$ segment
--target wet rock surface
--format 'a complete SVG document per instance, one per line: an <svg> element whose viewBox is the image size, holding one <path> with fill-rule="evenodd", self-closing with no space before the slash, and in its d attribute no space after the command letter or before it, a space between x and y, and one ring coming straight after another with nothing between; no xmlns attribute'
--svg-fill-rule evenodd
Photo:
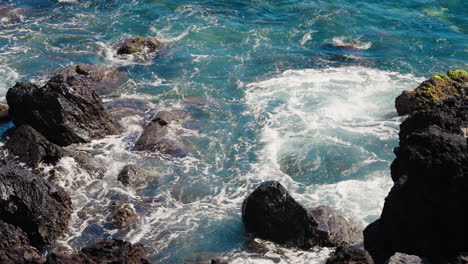
<svg viewBox="0 0 468 264"><path fill-rule="evenodd" d="M148 264L150 263L146 256L147 254L142 244L133 244L121 240L113 239L101 241L94 245L82 248L79 253L70 255L55 253L50 254L47 259L46 264L103 264L110 263L117 264L115 263L136 264Z"/></svg>
<svg viewBox="0 0 468 264"><path fill-rule="evenodd" d="M52 76L52 77L61 75L67 78L74 78L79 80L85 85L92 89L100 96L108 95L117 93L122 85L126 82L128 78L128 74L124 72L119 71L117 67L111 66L102 66L86 64L80 64L67 67L56 72Z"/></svg>
<svg viewBox="0 0 468 264"><path fill-rule="evenodd" d="M117 178L123 185L128 186L134 186L139 184L145 181L145 180L148 176L148 172L144 169L134 164L128 164L123 167L119 173Z"/></svg>
<svg viewBox="0 0 468 264"><path fill-rule="evenodd" d="M355 244L362 243L363 239L362 230L361 230L347 221L345 218L338 214L329 207L330 206L322 205L317 207L309 209L309 212L318 224L318 229L325 232L329 235L330 239L334 245L350 245Z"/></svg>
<svg viewBox="0 0 468 264"><path fill-rule="evenodd" d="M4 163L0 165L0 221L14 225L22 230L27 236L31 245L39 249L51 244L58 238L67 226L70 218L72 208L70 198L66 192L60 187L48 182L26 170L12 165Z"/></svg>
<svg viewBox="0 0 468 264"><path fill-rule="evenodd" d="M117 50L117 54L121 55L139 53L153 53L163 48L164 44L155 38L147 37L135 37L130 39L129 39L122 44Z"/></svg>
<svg viewBox="0 0 468 264"><path fill-rule="evenodd" d="M153 152L158 151L164 154L169 154L175 156L182 157L187 155L191 148L189 142L181 137L173 130L169 128L169 124L180 124L187 117L181 112L177 112L159 111L153 119L145 128L142 134L135 143L134 148L139 151L146 151Z"/></svg>
<svg viewBox="0 0 468 264"><path fill-rule="evenodd" d="M409 255L401 253L396 253L385 263L388 264L429 264L430 262L417 256L413 255Z"/></svg>
<svg viewBox="0 0 468 264"><path fill-rule="evenodd" d="M414 91L405 91L395 99L395 106L399 115L403 115L410 114L418 110L426 110L447 99L457 97L462 98L468 96L468 74L463 71L449 71L447 75L439 74L434 76L420 84Z"/></svg>
<svg viewBox="0 0 468 264"><path fill-rule="evenodd" d="M129 204L123 204L118 202L114 202L109 206L110 212L111 210L108 222L112 227L119 229L130 228L136 225L136 224L138 220L138 216L133 207Z"/></svg>
<svg viewBox="0 0 468 264"><path fill-rule="evenodd" d="M272 241L281 244L303 248L309 248L316 245L325 246L332 246L333 244L330 240L326 232L318 230L318 224L312 216L307 211L307 210L294 200L280 183L275 181L267 181L262 184L244 200L242 207L242 218L244 225L246 231L259 238Z"/></svg>
<svg viewBox="0 0 468 264"><path fill-rule="evenodd" d="M443 263L459 253L468 251L468 217L464 212L468 201L468 144L462 129L468 127L468 99L459 98L447 100L430 110L416 112L401 124L400 139L400 144L395 150L396 158L391 167L391 173L394 184L386 200L380 219L368 226L364 232L364 246L372 255L376 263L385 263L396 251L428 258L431 262Z"/></svg>
<svg viewBox="0 0 468 264"><path fill-rule="evenodd" d="M50 141L60 146L66 146L75 143L83 143L109 135L118 133L118 130L112 118L107 111L103 103L97 94L83 81L78 78L61 75L57 75L50 80L45 86L39 87L35 85L22 83L17 83L14 87L9 89L6 96L10 109L9 113L16 126L20 126L26 124L31 126L43 135Z"/></svg>
<svg viewBox="0 0 468 264"><path fill-rule="evenodd" d="M66 155L65 150L57 145L49 141L32 127L28 125L22 125L17 128L14 128L8 131L5 136L6 140L5 147L11 154L17 156L18 160L33 168L37 167L41 163L54 164L61 158Z"/></svg>
<svg viewBox="0 0 468 264"><path fill-rule="evenodd" d="M327 259L326 264L374 264L374 262L372 258L368 252L362 249L349 246L346 246L342 247L338 247L335 252L334 255Z"/></svg>

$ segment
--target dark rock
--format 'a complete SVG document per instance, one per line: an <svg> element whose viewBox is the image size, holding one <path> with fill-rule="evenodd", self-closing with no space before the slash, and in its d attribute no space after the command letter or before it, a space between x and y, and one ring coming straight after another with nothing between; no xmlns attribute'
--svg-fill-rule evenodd
<svg viewBox="0 0 468 264"><path fill-rule="evenodd" d="M376 263L383 263L395 253L400 252L429 258L432 262L441 263L461 252L468 252L468 215L464 213L468 199L468 145L462 129L468 127L468 99L457 98L445 101L429 110L416 112L402 123L400 127L400 145L395 150L396 158L391 167L391 174L394 185L386 199L382 214L380 219L368 226L364 232L364 244Z"/></svg>
<svg viewBox="0 0 468 264"><path fill-rule="evenodd" d="M164 44L155 38L147 37L135 37L126 41L118 48L117 53L117 54L121 55L125 54L144 53L153 53L163 48Z"/></svg>
<svg viewBox="0 0 468 264"><path fill-rule="evenodd" d="M127 164L129 165L125 165L119 173L117 178L122 184L126 186L131 185L136 185L140 183L145 180L148 176L148 172L145 170L136 165L132 164Z"/></svg>
<svg viewBox="0 0 468 264"><path fill-rule="evenodd" d="M322 231L327 232L333 244L342 246L355 244L362 243L363 239L362 230L351 224L344 218L331 209L330 206L322 205L317 207L309 209L309 212L318 224L318 229Z"/></svg>
<svg viewBox="0 0 468 264"><path fill-rule="evenodd" d="M8 113L9 108L8 105L6 105L0 104L0 123L5 123L11 121L11 120Z"/></svg>
<svg viewBox="0 0 468 264"><path fill-rule="evenodd" d="M146 256L147 254L142 244L133 244L120 240L110 239L101 241L94 245L85 247L78 253L70 255L55 253L49 255L45 264L115 264L119 263L132 264L148 264L150 263Z"/></svg>
<svg viewBox="0 0 468 264"><path fill-rule="evenodd" d="M80 64L67 67L58 71L53 74L53 76L61 75L67 78L74 78L79 80L85 85L91 88L100 96L112 94L116 93L118 91L122 84L126 82L128 78L127 74L118 70L117 67L111 66L101 66L85 64Z"/></svg>
<svg viewBox="0 0 468 264"><path fill-rule="evenodd" d="M429 264L430 262L417 256L413 255L409 255L402 253L396 253L385 263L388 264Z"/></svg>
<svg viewBox="0 0 468 264"><path fill-rule="evenodd" d="M169 124L174 123L181 122L184 118L183 114L175 112L160 111L146 127L140 137L135 143L134 148L139 151L149 151L151 152L158 151L164 154L169 154L175 156L185 156L190 150L190 143L179 136L170 134Z"/></svg>
<svg viewBox="0 0 468 264"><path fill-rule="evenodd" d="M338 247L335 252L334 255L327 259L326 264L374 264L374 262L372 258L368 252L362 249L356 248L349 246L345 246L343 247Z"/></svg>
<svg viewBox="0 0 468 264"><path fill-rule="evenodd" d="M399 115L403 115L410 114L418 110L426 110L431 108L437 104L449 98L461 97L462 98L468 96L468 74L463 71L449 71L447 75L439 74L434 76L420 84L414 91L405 91L395 99L395 106Z"/></svg>
<svg viewBox="0 0 468 264"><path fill-rule="evenodd" d="M0 249L3 249L17 247L21 247L28 246L29 244L29 240L24 232L19 228L13 225L4 222L0 220Z"/></svg>
<svg viewBox="0 0 468 264"><path fill-rule="evenodd" d="M14 8L13 6L7 5L0 5L0 19L1 21L0 28L6 25L21 22L22 18L24 15L24 9L20 8Z"/></svg>
<svg viewBox="0 0 468 264"><path fill-rule="evenodd" d="M66 154L65 150L61 147L49 141L32 127L28 125L22 125L17 128L14 128L8 131L5 136L6 137L5 148L12 154L18 157L18 160L24 163L30 167L35 168L41 163L54 164Z"/></svg>
<svg viewBox="0 0 468 264"><path fill-rule="evenodd" d="M31 247L11 247L13 248L0 249L0 263L5 264L41 264L44 262L40 256L39 252L35 249Z"/></svg>
<svg viewBox="0 0 468 264"><path fill-rule="evenodd" d="M252 193L244 201L242 207L242 218L246 231L262 239L269 240L279 244L284 244L288 246L295 246L301 248L309 248L316 245L325 246L334 246L328 237L327 233L317 229L319 225L304 207L303 207L292 198L287 191L279 182L273 181L269 181L263 183Z"/></svg>
<svg viewBox="0 0 468 264"><path fill-rule="evenodd" d="M460 253L456 256L449 260L449 263L452 264L464 264L468 263L468 252L463 252L461 253Z"/></svg>
<svg viewBox="0 0 468 264"><path fill-rule="evenodd" d="M72 77L66 77L62 75L58 75L53 78L43 87L39 87L31 84L17 83L14 87L9 89L6 97L10 108L9 113L16 126L26 124L31 126L43 135L50 141L60 146L66 146L75 143L79 143L88 142L93 139L98 139L111 134L117 134L118 130L112 118L108 113L99 96L83 81L78 78Z"/></svg>
<svg viewBox="0 0 468 264"><path fill-rule="evenodd" d="M113 202L110 206L111 213L109 217L109 224L113 227L118 229L129 228L134 227L138 220L138 216L133 207L129 204L122 204L117 202Z"/></svg>
<svg viewBox="0 0 468 264"><path fill-rule="evenodd" d="M71 213L71 200L67 193L60 187L48 182L41 178L24 169L3 163L0 168L0 220L18 227L22 229L27 235L32 246L42 250L46 246L52 244L60 235L67 226Z"/></svg>

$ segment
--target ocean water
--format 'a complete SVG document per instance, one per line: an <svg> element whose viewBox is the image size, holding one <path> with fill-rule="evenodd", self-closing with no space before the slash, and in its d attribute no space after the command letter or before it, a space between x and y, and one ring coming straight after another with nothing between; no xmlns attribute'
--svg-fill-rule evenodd
<svg viewBox="0 0 468 264"><path fill-rule="evenodd" d="M109 101L124 98L138 98L150 101L157 110L183 110L190 113L198 129L171 128L184 131L183 137L192 144L193 150L186 157L178 158L160 154L142 154L132 150L132 145L142 130L142 117L128 117L123 135L109 137L76 147L93 154L96 161L107 171L101 179L80 170L72 158L60 160L63 172L56 181L72 195L74 212L69 228L56 244L75 248L111 237L144 243L153 263L181 263L207 260L213 257L223 257L235 263L323 263L333 248L318 248L308 251L286 249L265 242L273 251L263 256L246 249L240 211L242 201L263 180L278 180L306 207L328 204L358 226L364 227L379 217L385 197L392 185L389 167L394 158L393 149L398 143L398 131L401 120L394 108L394 99L402 90L415 88L424 79L451 69L467 69L468 58L468 3L462 0L430 1L362 1L344 0L330 1L266 0L204 1L122 0L0 0L0 101L4 103L6 91L17 81L43 82L47 75L60 67L81 63L117 66L131 77L121 88L121 95L103 99ZM154 57L121 57L116 54L115 46L130 36L152 36L166 43L165 51ZM118 231L107 226L108 206L114 199L129 202L141 216L135 229ZM152 174L142 187L126 188L117 181L118 171L128 163L135 163L147 168ZM2 17L1 6L10 6L10 15ZM12 125L3 124L0 132Z"/></svg>

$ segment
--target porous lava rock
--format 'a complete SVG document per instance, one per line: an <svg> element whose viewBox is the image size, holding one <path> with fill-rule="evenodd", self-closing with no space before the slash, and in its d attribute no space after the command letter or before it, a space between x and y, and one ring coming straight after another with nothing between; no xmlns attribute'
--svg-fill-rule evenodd
<svg viewBox="0 0 468 264"><path fill-rule="evenodd" d="M386 263L387 264L429 264L430 262L417 256L413 255L409 255L402 253L397 252L392 256L390 258Z"/></svg>
<svg viewBox="0 0 468 264"><path fill-rule="evenodd" d="M148 172L144 169L134 164L128 164L123 167L119 173L117 178L123 185L128 186L136 185L140 183L145 180L148 176Z"/></svg>
<svg viewBox="0 0 468 264"><path fill-rule="evenodd" d="M0 249L0 263L5 264L42 264L43 260L40 255L40 254L36 249L32 247L27 246L25 247L12 247L4 249Z"/></svg>
<svg viewBox="0 0 468 264"><path fill-rule="evenodd" d="M333 255L327 259L326 264L375 264L372 258L368 252L362 249L354 247L348 246L344 246L342 247L338 247Z"/></svg>
<svg viewBox="0 0 468 264"><path fill-rule="evenodd" d="M400 127L400 144L395 150L396 158L391 166L391 174L394 185L386 199L380 219L369 225L364 232L364 244L376 263L384 263L396 252L426 257L432 262L439 263L446 263L448 259L468 250L468 214L464 213L468 202L468 150L467 139L464 132L468 126L468 99L464 98L448 99L430 110L418 111L405 120Z"/></svg>
<svg viewBox="0 0 468 264"><path fill-rule="evenodd" d="M19 247L28 246L29 244L29 240L25 233L19 228L13 225L6 223L1 220L0 221L0 249L3 249L15 247Z"/></svg>
<svg viewBox="0 0 468 264"><path fill-rule="evenodd" d="M11 121L10 117L9 116L9 112L8 114L9 109L8 105L0 104L0 123L5 123Z"/></svg>

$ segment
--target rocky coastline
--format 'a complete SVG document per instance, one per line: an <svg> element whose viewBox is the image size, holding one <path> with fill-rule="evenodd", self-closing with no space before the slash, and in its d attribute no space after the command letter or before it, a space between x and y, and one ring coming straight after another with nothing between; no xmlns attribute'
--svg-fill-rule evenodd
<svg viewBox="0 0 468 264"><path fill-rule="evenodd" d="M450 71L445 75L439 74L425 81L412 92L405 91L396 99L395 106L400 115L410 115L400 126L400 145L394 150L396 157L391 166L391 174L394 185L388 195L380 218L362 230L325 205L307 209L297 202L281 183L276 181L263 182L243 201L241 214L247 240L258 238L276 243L282 246L308 250L314 247L331 247L337 250L325 263L466 263L468 229L465 225L468 219L462 211L468 201L468 147L467 143L468 119L468 74L463 71ZM6 97L9 106L0 106L0 122L13 122L14 126L3 135L6 154L2 154L0 165L0 263L62 264L69 263L116 263L143 264L150 263L144 245L115 239L107 239L85 247L67 252L56 250L48 251L67 228L73 211L71 199L64 189L53 182L54 170L43 171L41 165L54 166L64 157L72 158L83 169L98 177L102 172L94 163L93 156L74 147L75 145L118 134L125 128L120 121L124 116L139 115L148 122L140 124L143 131L133 143L132 150L147 153L157 152L176 157L186 157L193 149L192 144L170 129L175 125L193 130L191 116L183 111L158 111L145 102L112 100L106 103L101 99L118 93L127 76L117 68L84 64L70 66L53 72L44 85L18 83L8 90ZM153 38L137 37L127 40L118 47L117 54L121 56L136 54L155 54L165 45ZM109 224L117 229L132 228L138 220L138 213L128 204L117 202L110 206ZM115 178L125 186L139 186L151 173L133 164L125 165ZM209 263L225 263L217 258ZM263 252L253 246L252 251Z"/></svg>

